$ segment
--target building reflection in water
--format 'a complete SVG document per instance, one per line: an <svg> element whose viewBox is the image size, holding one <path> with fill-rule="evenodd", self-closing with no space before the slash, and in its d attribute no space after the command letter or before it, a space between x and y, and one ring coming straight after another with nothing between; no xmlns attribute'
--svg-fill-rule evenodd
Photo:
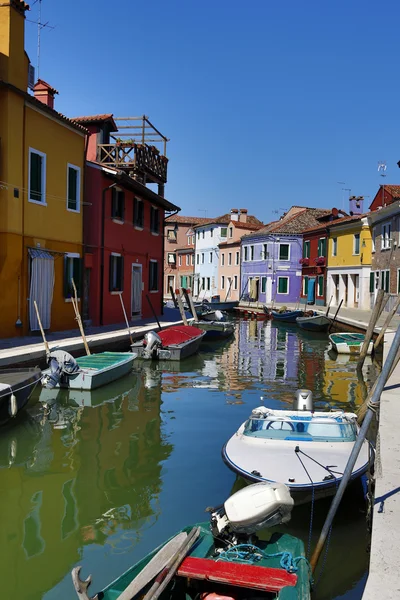
<svg viewBox="0 0 400 600"><path fill-rule="evenodd" d="M146 389L139 374L127 377L111 389L112 398L107 397L106 388L85 396L60 390L52 399L47 389L41 391L43 404L39 402L14 427L2 432L0 448L1 486L0 509L7 518L2 522L0 543L2 547L2 571L8 574L3 580L3 595L7 598L39 598L56 585L82 556L83 548L88 545L102 545L106 554L128 553L141 538L142 532L156 520L159 514L158 497L161 490L161 464L171 453L173 446L164 439L161 429L160 406L161 388ZM29 581L29 595L26 587Z"/></svg>

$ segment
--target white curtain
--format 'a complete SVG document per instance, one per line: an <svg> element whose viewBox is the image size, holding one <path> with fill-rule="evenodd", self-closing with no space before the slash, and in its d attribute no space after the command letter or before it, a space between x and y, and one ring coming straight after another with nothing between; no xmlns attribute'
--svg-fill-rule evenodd
<svg viewBox="0 0 400 600"><path fill-rule="evenodd" d="M32 258L31 265L31 273L30 296L29 310L30 328L33 332L40 329L35 309L34 302L36 300L41 321L44 329L49 329L51 322L51 307L52 303L55 277L54 272L54 259L50 254L43 252L41 257Z"/></svg>

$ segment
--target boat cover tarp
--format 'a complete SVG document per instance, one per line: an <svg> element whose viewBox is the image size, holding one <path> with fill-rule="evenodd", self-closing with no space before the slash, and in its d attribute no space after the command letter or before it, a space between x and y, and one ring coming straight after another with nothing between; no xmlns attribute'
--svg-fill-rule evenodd
<svg viewBox="0 0 400 600"><path fill-rule="evenodd" d="M181 325L183 326L176 326L157 332L157 333L162 341L163 346L166 347L172 345L181 344L186 342L190 339L198 337L203 333L199 328L191 326Z"/></svg>

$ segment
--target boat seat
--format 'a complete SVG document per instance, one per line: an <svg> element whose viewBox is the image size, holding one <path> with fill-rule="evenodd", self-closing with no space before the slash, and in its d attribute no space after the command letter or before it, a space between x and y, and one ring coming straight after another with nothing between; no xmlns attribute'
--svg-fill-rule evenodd
<svg viewBox="0 0 400 600"><path fill-rule="evenodd" d="M275 568L221 561L217 561L210 559L193 557L189 556L184 559L178 570L178 576L186 577L195 579L212 581L218 583L227 583L233 585L274 592L278 592L284 587L289 586L294 587L297 582L297 575L280 568Z"/></svg>
<svg viewBox="0 0 400 600"><path fill-rule="evenodd" d="M313 439L311 435L307 433L297 433L293 435L290 435L284 438L285 440L294 441L312 441Z"/></svg>

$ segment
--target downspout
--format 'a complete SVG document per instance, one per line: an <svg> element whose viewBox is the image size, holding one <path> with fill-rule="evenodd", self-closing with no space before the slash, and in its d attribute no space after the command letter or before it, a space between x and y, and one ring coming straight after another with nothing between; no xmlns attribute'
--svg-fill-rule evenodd
<svg viewBox="0 0 400 600"><path fill-rule="evenodd" d="M29 194L29 181L25 186L25 169L26 163L25 158L26 126L26 106L24 100L23 111L22 156L22 187L20 196L22 205L21 208L21 218L22 222L21 239L22 248L20 278L21 285L18 286L18 306L22 307L21 298L21 294L23 298L25 292L27 297L29 290L28 286L29 282L29 278L28 263L25 267L25 250L24 246L25 230L25 193L24 189L28 190L27 194ZM26 319L25 325L22 320L21 326L19 323L21 316L19 313L17 316L16 326L20 328L21 335L28 332L29 318L28 304L24 303L23 313ZM26 275L25 286L23 275L26 268Z"/></svg>
<svg viewBox="0 0 400 600"><path fill-rule="evenodd" d="M165 209L164 211L163 226L162 247L162 253L163 269L162 286L161 307L161 313L159 314L163 315L164 314L163 307L164 309L164 304L163 300L164 296L165 276L165 231L166 223ZM168 214L168 218L174 216L181 210L179 209L169 215Z"/></svg>
<svg viewBox="0 0 400 600"><path fill-rule="evenodd" d="M100 276L100 288L99 317L100 325L103 325L103 296L105 292L104 289L104 255L105 233L105 214L106 192L117 185L115 182L102 190L102 199L101 222L101 253Z"/></svg>

